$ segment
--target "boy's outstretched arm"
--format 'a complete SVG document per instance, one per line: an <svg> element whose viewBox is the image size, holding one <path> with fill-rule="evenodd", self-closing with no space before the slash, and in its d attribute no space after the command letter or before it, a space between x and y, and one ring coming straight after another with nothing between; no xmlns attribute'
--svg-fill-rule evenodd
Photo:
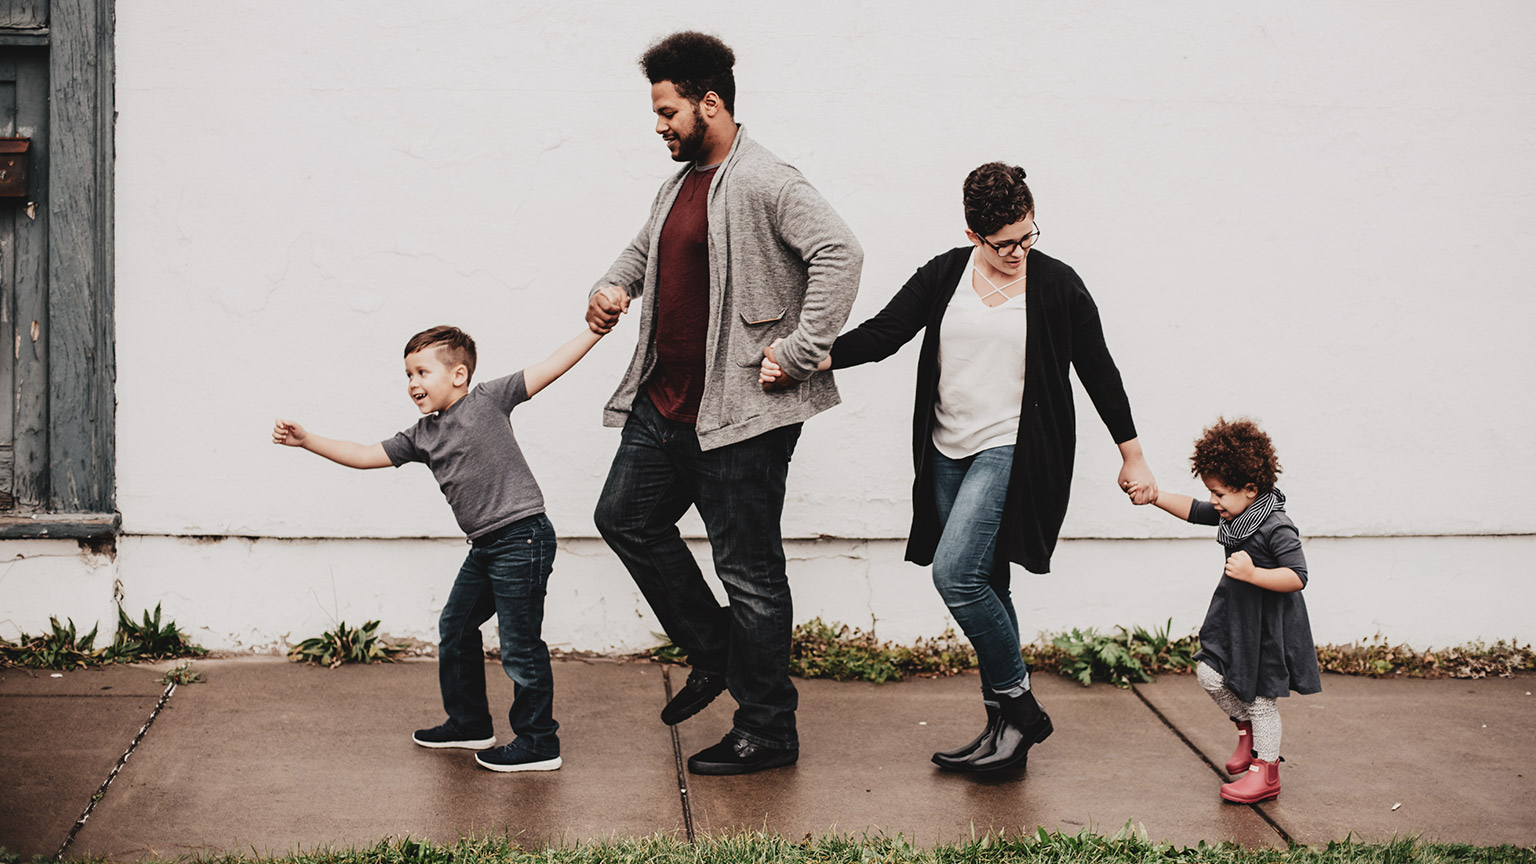
<svg viewBox="0 0 1536 864"><path fill-rule="evenodd" d="M588 329L555 350L548 358L528 366L524 371L524 381L528 396L532 397L570 369L599 341L602 335Z"/></svg>
<svg viewBox="0 0 1536 864"><path fill-rule="evenodd" d="M381 443L368 444L327 438L306 431L302 425L295 422L277 419L273 432L273 443L302 448L348 467L363 469L390 467L392 464Z"/></svg>

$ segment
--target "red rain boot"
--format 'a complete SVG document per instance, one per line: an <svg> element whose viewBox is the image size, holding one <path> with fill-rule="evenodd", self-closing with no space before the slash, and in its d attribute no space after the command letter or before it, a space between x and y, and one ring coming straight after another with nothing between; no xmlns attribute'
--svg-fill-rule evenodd
<svg viewBox="0 0 1536 864"><path fill-rule="evenodd" d="M1220 788L1220 795L1224 800L1235 803L1250 804L1276 798L1280 791L1281 785L1278 773L1278 761L1270 762L1255 758L1241 778L1231 783L1223 784Z"/></svg>
<svg viewBox="0 0 1536 864"><path fill-rule="evenodd" d="M1230 775L1234 775L1244 771L1248 768L1253 759L1252 744L1252 726L1250 721L1234 721L1237 727L1238 735L1237 747L1225 765L1226 772Z"/></svg>

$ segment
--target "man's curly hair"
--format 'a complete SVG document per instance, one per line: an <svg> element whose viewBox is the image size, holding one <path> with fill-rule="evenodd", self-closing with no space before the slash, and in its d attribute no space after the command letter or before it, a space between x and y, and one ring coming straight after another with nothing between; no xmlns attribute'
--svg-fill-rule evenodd
<svg viewBox="0 0 1536 864"><path fill-rule="evenodd" d="M982 237L987 237L1010 225L1022 220L1034 210L1034 199L1025 181L1026 173L1023 168L999 162L982 164L968 175L963 186L963 198L966 223L971 230Z"/></svg>
<svg viewBox="0 0 1536 864"><path fill-rule="evenodd" d="M712 90L718 94L727 113L734 115L735 82L733 72L735 58L732 49L717 37L695 31L681 31L666 37L653 44L640 58L639 65L652 85L664 81L671 81L682 97L696 103Z"/></svg>
<svg viewBox="0 0 1536 864"><path fill-rule="evenodd" d="M437 358L450 370L459 365L465 365L468 375L466 381L471 380L476 367L477 357L475 342L468 334L458 328L446 325L439 325L412 336L406 345L403 356L407 357L429 347L435 347Z"/></svg>
<svg viewBox="0 0 1536 864"><path fill-rule="evenodd" d="M1195 443L1195 451L1191 458L1192 472L1196 476L1217 478L1223 485L1240 490L1252 484L1260 495L1271 491L1281 470L1271 439L1251 420L1241 418L1231 421L1219 417L1217 422L1204 430Z"/></svg>

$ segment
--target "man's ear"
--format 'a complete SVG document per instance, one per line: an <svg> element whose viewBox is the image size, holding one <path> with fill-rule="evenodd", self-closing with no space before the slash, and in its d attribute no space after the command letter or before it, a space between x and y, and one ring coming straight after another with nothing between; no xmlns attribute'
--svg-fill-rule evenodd
<svg viewBox="0 0 1536 864"><path fill-rule="evenodd" d="M706 118L711 119L723 111L723 99L713 90L707 92L700 100L698 104L698 109Z"/></svg>

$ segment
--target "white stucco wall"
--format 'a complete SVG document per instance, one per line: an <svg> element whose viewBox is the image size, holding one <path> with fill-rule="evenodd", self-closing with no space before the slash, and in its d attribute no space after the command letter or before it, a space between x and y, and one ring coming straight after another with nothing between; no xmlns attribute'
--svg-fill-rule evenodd
<svg viewBox="0 0 1536 864"><path fill-rule="evenodd" d="M260 647L316 633L331 618L383 618L391 633L428 636L463 544L427 470L355 472L267 443L273 417L290 417L330 435L376 441L415 421L398 368L404 339L430 324L457 323L477 336L482 379L524 367L579 330L586 291L639 226L660 180L671 172L635 61L650 39L687 26L718 33L737 50L738 118L759 141L798 166L842 214L867 249L856 321L876 312L916 266L963 240L959 183L975 164L1001 158L1029 169L1046 251L1074 265L1098 300L1151 463L1165 489L1200 492L1186 470L1190 440L1220 413L1258 418L1278 444L1292 515L1309 538L1318 637L1339 642L1377 632L1423 644L1532 634L1530 565L1536 545L1536 470L1524 454L1536 438L1536 348L1530 253L1536 234L1535 6L1511 1L1452 8L1441 2L1035 3L974 14L935 15L933 4L532 4L473 0L435 9L418 4L203 3L121 2L117 11L117 494L126 535L108 562L64 544L0 544L0 625L34 630L52 614L95 618L118 581L129 611L158 602L209 645ZM793 466L784 526L793 543L797 613L878 626L889 639L942 630L942 608L920 569L899 562L908 511L908 433L915 345L883 364L838 374L845 404L808 424ZM1123 503L1109 437L1079 390L1080 440L1073 504L1054 572L1028 584L1027 629L1200 620L1220 556L1204 531ZM551 640L574 648L639 648L656 628L589 516L618 437L598 416L634 345L629 320L566 377L513 416L564 543L548 618Z"/></svg>

